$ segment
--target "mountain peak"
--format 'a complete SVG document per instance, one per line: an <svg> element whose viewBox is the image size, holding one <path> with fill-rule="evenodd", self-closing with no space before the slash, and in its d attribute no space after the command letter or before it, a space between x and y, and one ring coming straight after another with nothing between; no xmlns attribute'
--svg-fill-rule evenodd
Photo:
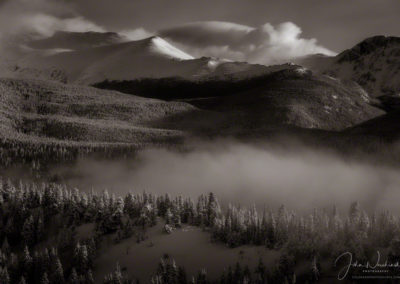
<svg viewBox="0 0 400 284"><path fill-rule="evenodd" d="M352 48L344 51L338 55L339 59L339 62L353 61L358 59L363 56L370 54L374 52L380 48L385 48L398 45L400 46L400 37L389 36L381 35L370 37L362 41L356 45Z"/></svg>
<svg viewBox="0 0 400 284"><path fill-rule="evenodd" d="M179 49L172 45L168 42L162 38L158 36L154 36L141 40L148 46L151 51L155 53L164 55L171 58L181 60L189 60L194 59L194 57Z"/></svg>

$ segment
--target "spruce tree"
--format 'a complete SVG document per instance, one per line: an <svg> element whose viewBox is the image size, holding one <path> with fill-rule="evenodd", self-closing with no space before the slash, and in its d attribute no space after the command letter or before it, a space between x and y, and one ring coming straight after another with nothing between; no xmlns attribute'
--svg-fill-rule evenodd
<svg viewBox="0 0 400 284"><path fill-rule="evenodd" d="M0 283L3 284L10 284L10 278L7 267L6 267L1 270L0 271Z"/></svg>
<svg viewBox="0 0 400 284"><path fill-rule="evenodd" d="M57 257L54 262L53 266L54 266L51 279L52 279L52 282L57 283L63 283L64 281L64 272L60 259Z"/></svg>
<svg viewBox="0 0 400 284"><path fill-rule="evenodd" d="M79 283L79 278L76 270L73 266L71 273L69 277L68 283L70 284L74 284Z"/></svg>
<svg viewBox="0 0 400 284"><path fill-rule="evenodd" d="M180 284L187 284L187 277L185 269L183 267L179 267L178 272L177 283Z"/></svg>
<svg viewBox="0 0 400 284"><path fill-rule="evenodd" d="M89 269L86 274L85 279L86 280L86 284L94 284L94 280L92 271L93 270Z"/></svg>
<svg viewBox="0 0 400 284"><path fill-rule="evenodd" d="M32 215L30 215L25 221L22 228L21 235L23 239L25 244L28 246L32 246L35 242L35 227L34 220Z"/></svg>
<svg viewBox="0 0 400 284"><path fill-rule="evenodd" d="M263 262L261 257L260 256L258 264L255 270L255 273L257 277L258 283L265 283L266 279L266 268Z"/></svg>
<svg viewBox="0 0 400 284"><path fill-rule="evenodd" d="M41 284L50 284L48 277L46 272L45 272L42 277L40 283Z"/></svg>

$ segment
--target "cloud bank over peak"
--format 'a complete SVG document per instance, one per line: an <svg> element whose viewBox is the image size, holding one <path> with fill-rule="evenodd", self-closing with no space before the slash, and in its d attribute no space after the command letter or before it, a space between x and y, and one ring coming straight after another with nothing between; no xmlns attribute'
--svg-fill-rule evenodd
<svg viewBox="0 0 400 284"><path fill-rule="evenodd" d="M129 30L123 30L119 32L118 33L124 36L130 40L134 41L136 40L140 40L154 36L154 33L148 31L142 27L138 28Z"/></svg>
<svg viewBox="0 0 400 284"><path fill-rule="evenodd" d="M316 39L306 39L301 37L302 31L300 27L290 21L274 26L268 23L258 27L253 27L229 22L211 21L205 21L185 24L157 32L150 32L144 27L125 28L118 32L128 40L140 40L154 35L158 35L167 40L173 45L194 57L213 57L237 61L243 61L268 65L294 61L295 58L317 53L334 56L334 52L318 44ZM31 50L24 48L32 40L50 37L57 31L78 32L107 32L106 28L89 20L77 12L76 6L71 2L60 0L6 0L0 6L0 56L8 58L13 57L17 58Z"/></svg>
<svg viewBox="0 0 400 284"><path fill-rule="evenodd" d="M301 37L302 29L292 22L285 22L275 26L269 23L256 28L227 22L208 21L210 22L196 22L160 31L159 34L171 41L176 45L187 52L195 56L207 56L230 59L236 61L247 61L251 63L268 64L276 64L290 61L295 58L318 53L329 55L335 55L335 52L317 44L317 39L306 39Z"/></svg>
<svg viewBox="0 0 400 284"><path fill-rule="evenodd" d="M105 30L100 26L88 20L75 12L72 6L67 2L61 1L39 0L14 0L10 1L6 1L3 5L0 6L0 35L20 34L23 33L40 37L41 36L51 36L55 31L59 30L75 32L85 32L89 31L104 32Z"/></svg>
<svg viewBox="0 0 400 284"><path fill-rule="evenodd" d="M80 32L86 32L90 31L99 32L105 32L104 28L90 21L76 12L71 2L63 1L41 0L7 0L0 5L0 57L8 59L17 58L23 53L30 51L25 49L25 44L31 40L40 39L52 36L57 31Z"/></svg>

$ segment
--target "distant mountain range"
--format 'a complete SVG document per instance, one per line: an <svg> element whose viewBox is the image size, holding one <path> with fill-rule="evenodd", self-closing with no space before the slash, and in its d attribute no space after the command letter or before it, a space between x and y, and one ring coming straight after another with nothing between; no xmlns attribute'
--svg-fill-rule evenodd
<svg viewBox="0 0 400 284"><path fill-rule="evenodd" d="M208 76L225 76L229 75L251 77L269 72L270 68L260 65L253 65L243 62L231 62L223 59L205 58L195 58L172 45L160 37L152 37L137 41L129 41L114 33L69 33L63 32L54 34L51 38L29 42L30 48L36 48L31 54L22 58L2 73L14 77L63 80L61 81L88 85L107 80L130 80L142 78L152 78L179 77L189 79L196 79ZM53 73L62 74L64 76L52 77Z"/></svg>
<svg viewBox="0 0 400 284"><path fill-rule="evenodd" d="M379 133L369 128L380 128L379 124L394 125L398 115L387 116L386 112L392 112L398 109L400 88L400 38L378 36L367 39L334 57L315 55L295 60L296 64L291 63L273 66L266 66L206 57L196 58L172 45L167 41L157 36L133 42L115 33L80 33L58 32L49 38L28 42L26 48L32 51L19 60L2 68L0 76L23 79L19 81L2 81L3 86L27 86L40 93L40 83L49 88L49 80L72 84L84 93L97 94L96 89L76 85L88 85L161 100L180 100L188 109L184 111L154 120L151 125L160 129L170 129L172 120L174 127L170 130L177 131L214 134L260 133L276 129L288 128L315 129L334 131L346 130L346 133ZM103 92L100 96L124 96L120 93ZM93 136L95 141L103 141L107 136ZM127 142L129 135L116 140ZM90 123L85 119L77 118L80 123ZM101 129L104 122L97 121L96 125ZM14 116L3 112L4 119ZM53 85L57 89L63 89L62 85ZM42 118L37 121L48 115L35 112ZM31 82L31 78L44 80ZM176 120L183 121L176 125ZM66 136L74 137L75 133ZM48 101L46 107L51 108Z"/></svg>
<svg viewBox="0 0 400 284"><path fill-rule="evenodd" d="M90 85L106 80L111 81L132 80L146 78L155 78L178 77L192 80L201 78L220 77L234 77L238 79L263 75L271 72L287 68L287 65L280 67L274 66L274 68L242 62L233 62L222 59L201 57L196 58L172 45L161 37L152 37L137 41L130 41L124 36L111 32L102 33L98 32L88 32L84 33L60 31L48 38L30 41L25 44L25 56L21 56L20 60L8 66L8 71L0 70L3 76L22 77L27 78L34 77L44 79L54 79L66 82ZM333 57L322 55L312 55L305 58L293 59L296 63L317 72L341 79L352 80L360 85L373 97L384 95L395 95L400 93L400 38L394 37L377 36L369 38Z"/></svg>

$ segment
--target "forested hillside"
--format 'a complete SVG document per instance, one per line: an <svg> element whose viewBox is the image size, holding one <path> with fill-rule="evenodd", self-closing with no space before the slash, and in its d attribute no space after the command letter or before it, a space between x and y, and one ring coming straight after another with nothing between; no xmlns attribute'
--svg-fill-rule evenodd
<svg viewBox="0 0 400 284"><path fill-rule="evenodd" d="M272 267L265 267L262 261L254 268L242 267L238 264L227 269L219 279L209 279L206 271L199 267L199 274L194 276L194 282L186 274L184 265L180 268L171 260L172 256L164 255L158 269L152 277L151 283L312 283L318 280L327 281L336 274L328 263L345 251L351 252L359 261L369 259L376 254L376 249L382 250L391 262L398 261L400 256L399 245L400 233L399 218L387 212L364 212L356 201L351 205L348 214L342 215L334 206L329 209L316 208L307 216L290 211L282 205L277 211L266 209L260 211L254 207L247 209L239 205L222 208L214 194L201 195L196 201L182 197L158 196L148 193L130 193L119 198L106 191L102 194L86 193L57 184L13 183L9 180L1 180L0 185L0 244L0 278L2 283L94 283L96 258L104 243L110 236L116 244L126 239L134 238L137 243L152 241L147 234L149 229L161 222L165 234L171 234L189 225L199 227L208 232L212 241L232 247L247 245L262 246L271 251L279 251L279 262ZM104 283L133 283L129 271L124 270L117 264L116 270L104 278ZM87 223L91 229L83 234L78 233ZM141 279L147 284L150 279Z"/></svg>

